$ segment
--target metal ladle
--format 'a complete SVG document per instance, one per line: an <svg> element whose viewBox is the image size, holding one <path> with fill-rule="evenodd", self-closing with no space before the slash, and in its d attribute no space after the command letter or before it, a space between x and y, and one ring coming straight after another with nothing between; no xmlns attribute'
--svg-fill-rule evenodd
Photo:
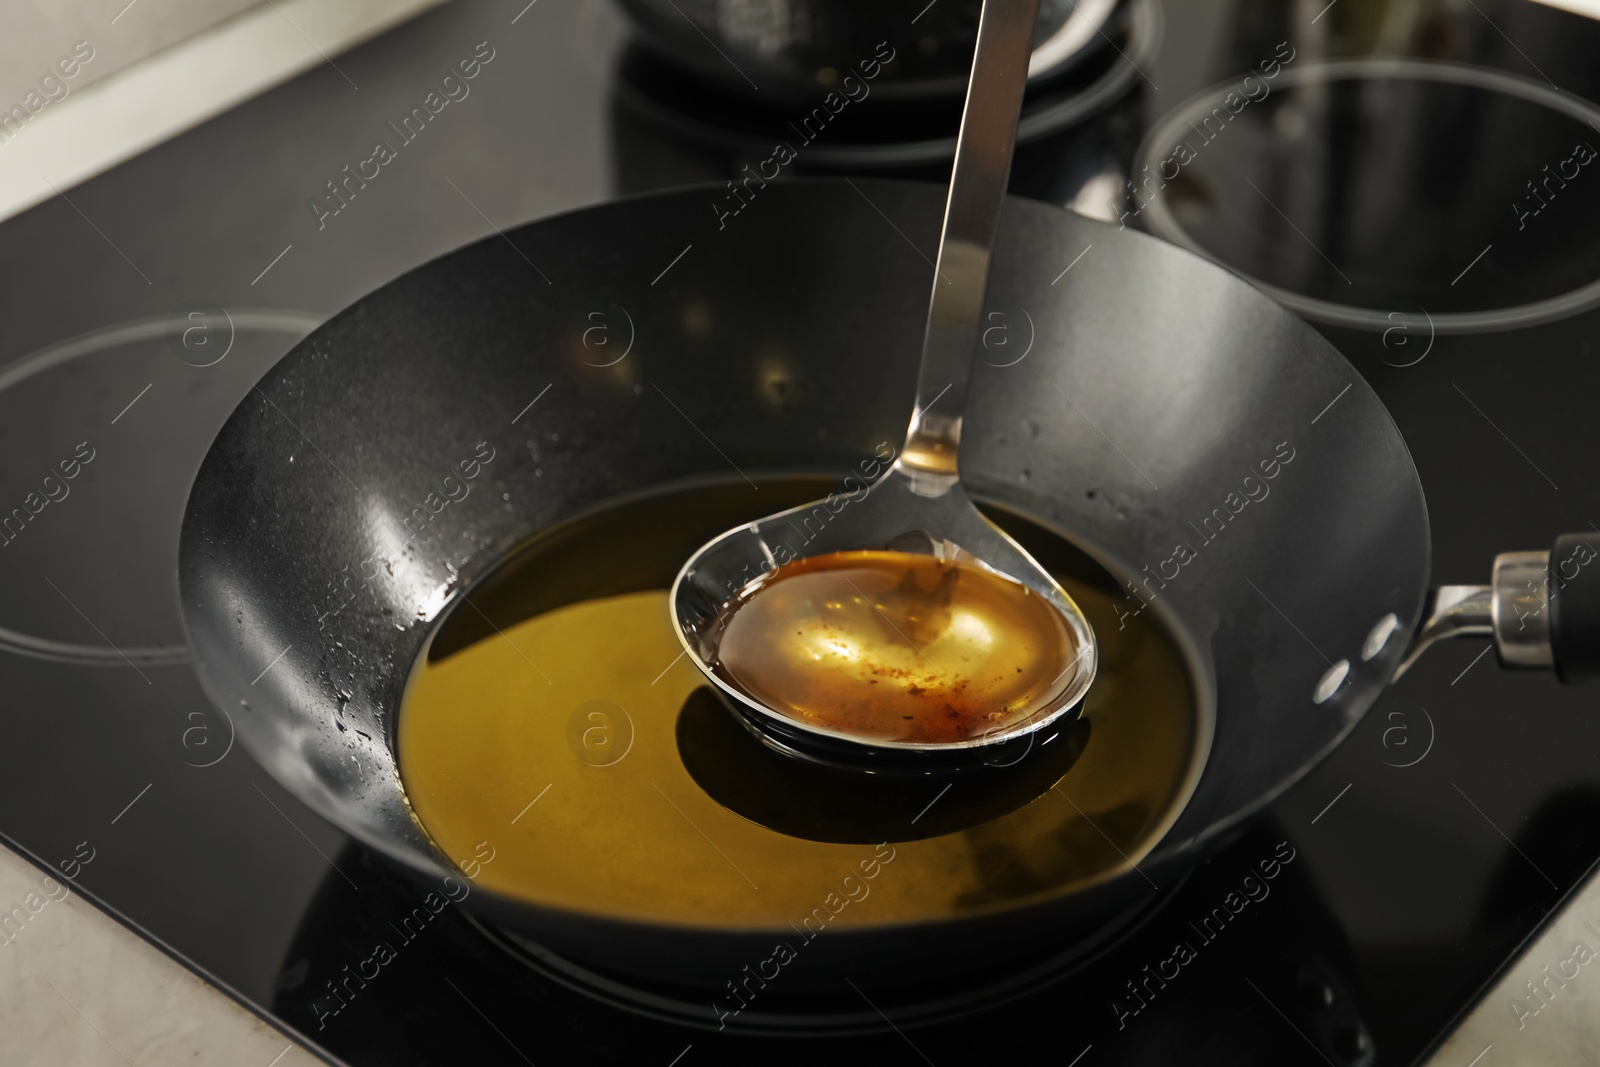
<svg viewBox="0 0 1600 1067"><path fill-rule="evenodd" d="M1016 542L980 514L960 482L957 463L964 406L978 338L998 220L1005 195L1039 0L985 0L960 130L930 302L914 408L902 452L882 479L851 494L778 513L729 531L702 546L681 569L669 596L676 628L683 647L759 737L774 748L811 759L866 768L928 770L971 762L999 762L997 748L1026 737L1030 740L1079 704L1096 674L1095 638L1083 613L1059 585ZM1079 653L1057 680L1062 686L1048 706L980 737L944 742L873 740L801 722L764 706L716 675L718 620L726 605L753 581L794 559L867 548L888 548L984 565L1037 593L1060 612ZM797 522L816 515L821 531L797 547Z"/></svg>

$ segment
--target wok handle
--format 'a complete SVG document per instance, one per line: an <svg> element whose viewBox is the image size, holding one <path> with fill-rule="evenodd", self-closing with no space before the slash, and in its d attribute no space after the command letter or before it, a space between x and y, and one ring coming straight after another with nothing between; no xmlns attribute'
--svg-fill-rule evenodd
<svg viewBox="0 0 1600 1067"><path fill-rule="evenodd" d="M1427 648L1443 638L1492 636L1502 666L1513 668L1554 668L1562 683L1573 684L1600 677L1600 531L1559 536L1550 551L1503 552L1495 558L1490 585L1440 586L1430 593L1422 621L1393 678L1400 678ZM1368 640L1375 652L1390 631L1386 619Z"/></svg>
<svg viewBox="0 0 1600 1067"><path fill-rule="evenodd" d="M1570 684L1600 677L1600 564L1600 533L1562 535L1557 538L1548 556L1547 569L1549 624L1549 641L1555 669L1561 681Z"/></svg>

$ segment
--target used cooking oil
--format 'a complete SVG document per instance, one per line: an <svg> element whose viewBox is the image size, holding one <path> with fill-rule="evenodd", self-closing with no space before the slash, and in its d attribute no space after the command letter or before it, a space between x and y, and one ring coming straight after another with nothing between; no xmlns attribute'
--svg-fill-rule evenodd
<svg viewBox="0 0 1600 1067"><path fill-rule="evenodd" d="M681 563L709 538L735 525L823 496L831 486L818 479L774 480L755 490L744 483L675 491L613 507L537 534L446 616L410 679L397 727L401 777L418 822L445 856L475 869L478 885L533 903L617 919L724 928L784 928L856 885L831 925L869 925L948 919L1060 894L1140 862L1172 822L1192 788L1209 734L1184 657L1150 611L1117 613L1127 595L1103 569L1056 535L1005 511L987 512L1060 582L1095 627L1100 671L1078 718L1043 729L989 765L942 778L856 774L782 756L749 734L681 649L669 615L667 591ZM853 581L860 626L869 600L945 671L938 632L957 624L922 606L947 597L951 618L968 609L991 626L1038 635L1028 611L959 569L859 561L807 571L818 582ZM973 679L1020 709L1050 686L1044 670L984 671L971 659ZM929 665L907 652L893 681L911 730L945 729L912 690ZM766 624L739 636L742 660L757 653ZM1037 648L1029 662L1057 662L1067 646ZM894 600L908 574L917 592ZM804 595L844 595L821 585ZM1011 607L991 611L989 593Z"/></svg>
<svg viewBox="0 0 1600 1067"><path fill-rule="evenodd" d="M975 561L899 551L846 551L794 560L741 591L717 621L716 673L762 706L805 724L874 741L935 743L973 740L1024 722L1055 707L1075 676L1079 647L1059 610L1032 589Z"/></svg>

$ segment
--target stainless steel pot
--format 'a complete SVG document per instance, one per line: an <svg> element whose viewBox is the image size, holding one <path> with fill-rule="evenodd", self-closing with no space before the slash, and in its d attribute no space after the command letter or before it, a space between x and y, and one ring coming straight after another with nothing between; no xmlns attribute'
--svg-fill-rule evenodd
<svg viewBox="0 0 1600 1067"><path fill-rule="evenodd" d="M887 3L861 3L848 0L619 0L647 45L711 82L771 101L811 100L831 90L847 88L844 78L869 84L872 92L905 97L960 95L966 87L981 0L897 0ZM1043 0L1029 72L1030 80L1042 80L1064 72L1107 42L1104 33L1123 0Z"/></svg>

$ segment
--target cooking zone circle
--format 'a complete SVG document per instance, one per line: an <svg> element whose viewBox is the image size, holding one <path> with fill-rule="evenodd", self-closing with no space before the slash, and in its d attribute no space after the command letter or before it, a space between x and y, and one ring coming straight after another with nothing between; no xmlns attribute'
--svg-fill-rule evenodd
<svg viewBox="0 0 1600 1067"><path fill-rule="evenodd" d="M1587 186L1600 190L1600 108L1529 78L1481 67L1410 59L1367 58L1314 63L1296 55L1271 77L1256 71L1192 96L1155 125L1140 147L1121 218L1242 274L1275 299L1315 322L1366 329L1405 328L1417 336L1485 332L1533 325L1574 315L1600 302L1600 199ZM1473 181L1458 180L1463 168L1472 169ZM1441 156L1441 140L1456 147Z"/></svg>
<svg viewBox="0 0 1600 1067"><path fill-rule="evenodd" d="M226 413L253 388L256 381L291 345L320 325L323 317L307 312L259 309L230 311L204 301L190 301L165 314L110 326L49 346L0 370L0 579L0 648L35 658L111 666L178 662L187 658L174 587L178 533L188 487Z"/></svg>

